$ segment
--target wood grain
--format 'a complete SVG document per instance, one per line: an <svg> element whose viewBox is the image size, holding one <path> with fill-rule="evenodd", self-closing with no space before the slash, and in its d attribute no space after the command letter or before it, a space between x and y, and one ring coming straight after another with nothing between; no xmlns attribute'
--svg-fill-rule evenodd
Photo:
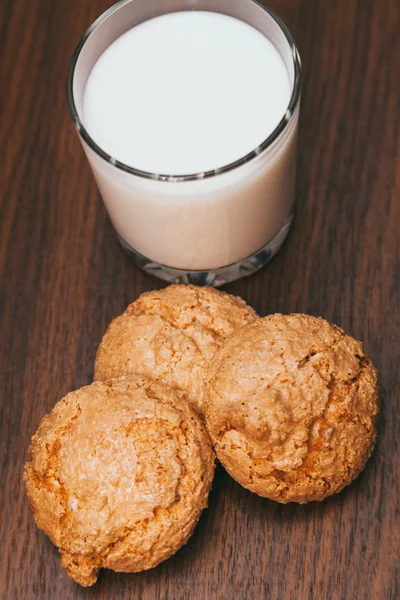
<svg viewBox="0 0 400 600"><path fill-rule="evenodd" d="M297 192L298 212L293 232L280 254L260 274L228 286L228 291L241 295L261 313L302 311L326 317L365 342L366 349L380 371L382 399L379 446L363 474L348 490L320 504L280 506L244 491L219 467L209 506L189 544L170 560L148 573L124 576L105 571L94 589L84 590L69 581L60 566L57 550L34 525L21 477L29 440L43 415L69 390L88 383L92 376L95 351L108 322L141 292L164 285L133 266L118 247L67 112L65 83L69 59L82 33L108 5L108 0L2 0L0 7L1 193L0 218L1 401L0 472L0 596L1 600L140 599L147 600L280 599L284 600L323 599L394 599L400 597L399 544L400 409L399 405L400 269L400 138L399 134L400 0L272 0L268 3L288 24L299 46L305 68Z"/></svg>

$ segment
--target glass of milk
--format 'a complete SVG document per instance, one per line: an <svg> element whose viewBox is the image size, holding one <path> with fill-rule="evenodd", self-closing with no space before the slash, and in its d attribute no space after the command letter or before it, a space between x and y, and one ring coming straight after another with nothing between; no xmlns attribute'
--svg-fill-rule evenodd
<svg viewBox="0 0 400 600"><path fill-rule="evenodd" d="M271 259L285 240L292 223L295 193L296 144L300 103L300 59L292 37L277 16L255 0L122 0L97 19L81 41L72 59L68 84L69 105L73 120L108 212L122 246L141 268L167 281L217 286L257 271Z"/></svg>

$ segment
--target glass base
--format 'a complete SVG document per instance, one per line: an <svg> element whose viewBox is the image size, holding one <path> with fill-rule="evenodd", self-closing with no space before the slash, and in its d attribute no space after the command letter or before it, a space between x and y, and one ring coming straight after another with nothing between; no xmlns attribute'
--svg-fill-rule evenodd
<svg viewBox="0 0 400 600"><path fill-rule="evenodd" d="M276 234L267 244L252 255L240 261L227 266L203 271L193 271L178 269L159 264L145 257L129 246L121 236L117 233L118 239L124 251L134 260L135 264L145 271L170 283L183 284L191 284L201 286L210 286L217 287L244 277L251 275L256 272L268 263L275 255L278 252L289 233L293 221L294 213L290 213L280 230Z"/></svg>

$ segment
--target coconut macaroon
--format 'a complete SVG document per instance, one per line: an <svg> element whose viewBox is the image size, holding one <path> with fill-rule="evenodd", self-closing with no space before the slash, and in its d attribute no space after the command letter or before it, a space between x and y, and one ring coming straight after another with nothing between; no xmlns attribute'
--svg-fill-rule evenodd
<svg viewBox="0 0 400 600"><path fill-rule="evenodd" d="M61 552L61 562L70 577L83 586L94 585L101 567L123 572L135 572L152 568L175 553L190 537L202 511L206 506L214 472L214 456L209 437L200 419L185 401L172 389L139 376L123 377L102 383L98 382L71 393L57 403L52 412L44 418L32 440L29 452L33 459L25 465L24 478L37 525L46 533Z"/></svg>
<svg viewBox="0 0 400 600"><path fill-rule="evenodd" d="M253 322L258 318L255 312L241 299L211 288L202 288L194 286L172 285L166 288L143 294L125 310L123 314L112 321L99 346L96 358L95 371L95 380L103 380L131 372L138 372L158 381L162 381L184 392L188 401L197 411L202 412L202 390L203 380L208 362L225 338L241 327Z"/></svg>
<svg viewBox="0 0 400 600"><path fill-rule="evenodd" d="M229 473L243 486L260 495L282 503L321 500L350 484L364 468L376 442L376 426L378 411L377 375L375 369L365 354L361 343L346 335L343 330L322 319L304 315L286 315L275 314L264 318L232 335L211 360L206 380L204 405L207 428L211 436L217 456Z"/></svg>

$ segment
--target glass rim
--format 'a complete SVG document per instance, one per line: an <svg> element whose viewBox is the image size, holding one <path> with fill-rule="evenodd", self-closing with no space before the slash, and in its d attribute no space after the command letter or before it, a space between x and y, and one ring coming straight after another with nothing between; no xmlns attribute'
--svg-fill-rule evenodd
<svg viewBox="0 0 400 600"><path fill-rule="evenodd" d="M301 87L301 62L299 53L293 38L285 24L273 11L258 0L243 0L256 4L268 14L283 32L290 49L294 67L294 78L291 95L288 106L281 120L267 138L256 148L237 160L221 167L203 172L182 175L162 174L141 170L125 164L113 157L102 149L89 134L78 114L74 98L73 87L76 66L80 55L87 41L92 34L103 22L123 5L133 0L119 0L96 19L89 28L81 39L73 54L70 63L67 84L67 98L70 113L76 129L81 137L92 150L105 161L122 171L142 178L161 181L180 182L195 181L214 177L234 170L252 161L272 145L286 128L294 115L300 97Z"/></svg>

